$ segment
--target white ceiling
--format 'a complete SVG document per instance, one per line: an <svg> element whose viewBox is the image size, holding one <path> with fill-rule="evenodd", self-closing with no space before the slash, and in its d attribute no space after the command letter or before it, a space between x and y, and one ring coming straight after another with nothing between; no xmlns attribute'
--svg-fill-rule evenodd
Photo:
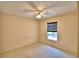
<svg viewBox="0 0 79 59"><path fill-rule="evenodd" d="M3 12L12 14L16 15L30 18L34 19L36 17L33 17L37 14L34 12L28 11L29 10L34 10L36 8L39 10L44 9L43 12L44 10L45 14L44 13L42 18L47 18L48 17L60 15L64 13L72 12L77 10L77 2L75 1L46 1L48 2L44 1L31 1L30 5L28 1L0 1L0 12ZM27 10L26 12L25 9Z"/></svg>

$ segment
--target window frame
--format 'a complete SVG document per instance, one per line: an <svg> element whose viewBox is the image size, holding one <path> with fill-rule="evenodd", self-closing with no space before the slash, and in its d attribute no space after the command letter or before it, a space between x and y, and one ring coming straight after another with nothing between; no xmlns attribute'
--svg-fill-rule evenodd
<svg viewBox="0 0 79 59"><path fill-rule="evenodd" d="M60 41L58 39L58 31L48 31L48 24L52 24L57 23L59 22L48 22L47 25L47 40L56 42ZM57 41L48 39L48 32L57 32Z"/></svg>

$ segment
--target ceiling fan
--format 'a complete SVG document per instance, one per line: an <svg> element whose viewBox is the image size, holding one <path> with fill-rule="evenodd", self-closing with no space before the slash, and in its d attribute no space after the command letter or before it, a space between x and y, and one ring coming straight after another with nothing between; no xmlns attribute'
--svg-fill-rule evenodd
<svg viewBox="0 0 79 59"><path fill-rule="evenodd" d="M52 8L53 5L51 5L40 10L38 9L34 2L29 1L27 2L28 4L32 9L33 10L30 10L26 8L21 11L31 13L33 13L31 12L35 13L34 17L37 19L40 19L45 16L49 14L47 10L47 9Z"/></svg>

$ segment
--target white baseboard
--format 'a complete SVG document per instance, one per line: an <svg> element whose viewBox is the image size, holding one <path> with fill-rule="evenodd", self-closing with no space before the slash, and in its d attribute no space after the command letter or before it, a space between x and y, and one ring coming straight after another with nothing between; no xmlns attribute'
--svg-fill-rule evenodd
<svg viewBox="0 0 79 59"><path fill-rule="evenodd" d="M22 44L24 45L20 44L22 45L17 46L7 49L0 50L0 53L2 53L13 50L19 48L30 45L31 44L35 43L37 42L32 42L29 44Z"/></svg>

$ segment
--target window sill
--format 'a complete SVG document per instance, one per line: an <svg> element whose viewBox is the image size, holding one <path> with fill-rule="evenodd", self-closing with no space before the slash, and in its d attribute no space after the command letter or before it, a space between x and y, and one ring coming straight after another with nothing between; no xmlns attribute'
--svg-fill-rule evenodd
<svg viewBox="0 0 79 59"><path fill-rule="evenodd" d="M58 40L46 39L53 42L58 42Z"/></svg>

